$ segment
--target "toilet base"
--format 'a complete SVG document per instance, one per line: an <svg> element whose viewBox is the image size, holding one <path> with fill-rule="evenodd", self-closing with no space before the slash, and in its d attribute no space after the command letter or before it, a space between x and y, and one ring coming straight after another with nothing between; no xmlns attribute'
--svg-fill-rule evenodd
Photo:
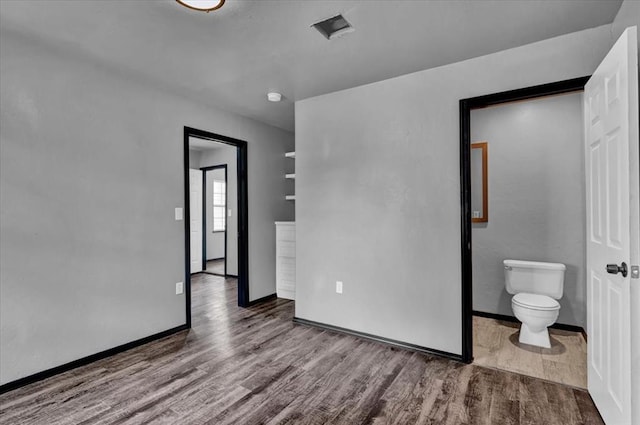
<svg viewBox="0 0 640 425"><path fill-rule="evenodd" d="M525 344L547 348L551 348L550 340L548 330L546 327L542 330L538 332L533 332L524 322L521 325L519 336L519 342Z"/></svg>

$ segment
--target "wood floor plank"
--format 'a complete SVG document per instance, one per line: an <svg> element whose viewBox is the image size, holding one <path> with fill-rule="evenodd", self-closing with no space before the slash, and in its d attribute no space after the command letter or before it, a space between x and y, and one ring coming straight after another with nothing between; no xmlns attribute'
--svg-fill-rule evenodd
<svg viewBox="0 0 640 425"><path fill-rule="evenodd" d="M350 392L344 393L344 398L340 405L340 410L326 423L330 424L359 423L367 423L376 415L380 408L379 403L382 396L400 373L411 353L404 351L399 352L393 348L389 347L374 360L379 366L368 369L366 374L353 381Z"/></svg>
<svg viewBox="0 0 640 425"><path fill-rule="evenodd" d="M563 424L562 419L563 413L557 410L553 411L549 399L549 395L547 391L547 385L555 385L533 378L522 375L520 385L520 395L521 399L520 408L520 423L523 425L530 425L542 423L553 425L559 425ZM549 412L554 412L551 416Z"/></svg>
<svg viewBox="0 0 640 425"><path fill-rule="evenodd" d="M493 388L489 416L489 423L493 424L501 422L505 425L516 425L520 424L520 380L519 375L512 373L502 373L496 371L495 376L496 377L495 384Z"/></svg>
<svg viewBox="0 0 640 425"><path fill-rule="evenodd" d="M590 396L586 391L578 389L574 389L572 392L579 410L580 411L581 421L580 423L586 425L598 425L603 424L602 418L593 403L593 401Z"/></svg>
<svg viewBox="0 0 640 425"><path fill-rule="evenodd" d="M276 299L248 308L237 308L237 281L200 273L194 276L192 287L193 328L13 391L0 395L0 423L25 425L164 424L273 424L347 425L366 424L452 424L575 424L596 425L603 424L587 392L574 388L512 373L471 365L397 348L347 335L292 323L294 305L292 301ZM554 353L547 353L543 360L552 368L572 364ZM495 329L485 328L487 334L499 335ZM489 342L487 352L498 350Z"/></svg>
<svg viewBox="0 0 640 425"><path fill-rule="evenodd" d="M496 372L495 370L483 368L473 368L473 370L466 393L464 403L467 409L468 417L478 424L491 425L490 412L491 414L491 404L493 396L493 392L497 383L495 378Z"/></svg>
<svg viewBox="0 0 640 425"><path fill-rule="evenodd" d="M381 424L430 423L434 411L433 406L441 393L445 375L449 368L448 361L434 357L426 356L414 353L406 363L404 368L383 395L377 412L372 412L371 416L373 424Z"/></svg>

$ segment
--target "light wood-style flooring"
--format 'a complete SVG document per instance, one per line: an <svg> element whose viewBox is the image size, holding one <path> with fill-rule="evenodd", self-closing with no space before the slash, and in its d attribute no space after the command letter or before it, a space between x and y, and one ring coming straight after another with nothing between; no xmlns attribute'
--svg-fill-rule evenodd
<svg viewBox="0 0 640 425"><path fill-rule="evenodd" d="M475 316L473 318L474 364L523 374L581 388L587 388L587 347L585 339L580 333L553 329L549 329L551 344L549 349L522 344L518 341L520 324Z"/></svg>
<svg viewBox="0 0 640 425"><path fill-rule="evenodd" d="M205 274L194 275L193 290L193 329L148 344L0 396L0 423L5 424L240 424L443 424L546 424L550 425L603 424L589 396L585 391L517 374L471 365L396 348L383 344L292 323L294 302L277 299L246 309L237 308L236 281Z"/></svg>

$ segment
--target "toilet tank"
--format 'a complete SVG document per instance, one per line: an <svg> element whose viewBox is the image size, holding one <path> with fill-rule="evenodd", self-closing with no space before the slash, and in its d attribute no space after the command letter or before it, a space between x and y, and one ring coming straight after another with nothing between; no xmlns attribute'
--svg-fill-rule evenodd
<svg viewBox="0 0 640 425"><path fill-rule="evenodd" d="M505 273L505 283L507 291L511 294L515 294L523 292L546 295L555 299L560 299L563 294L564 275L566 268L565 264L514 260L507 259L503 261Z"/></svg>

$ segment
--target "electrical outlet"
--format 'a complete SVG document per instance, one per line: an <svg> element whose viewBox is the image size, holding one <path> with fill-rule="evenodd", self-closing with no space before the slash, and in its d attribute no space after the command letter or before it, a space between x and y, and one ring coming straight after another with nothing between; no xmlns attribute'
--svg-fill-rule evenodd
<svg viewBox="0 0 640 425"><path fill-rule="evenodd" d="M178 221L182 221L183 219L183 209L181 208L175 208L175 220Z"/></svg>
<svg viewBox="0 0 640 425"><path fill-rule="evenodd" d="M341 281L336 281L336 293L341 294L343 293L343 282Z"/></svg>
<svg viewBox="0 0 640 425"><path fill-rule="evenodd" d="M183 282L177 282L175 285L175 291L176 295L182 294L184 290L184 287Z"/></svg>

